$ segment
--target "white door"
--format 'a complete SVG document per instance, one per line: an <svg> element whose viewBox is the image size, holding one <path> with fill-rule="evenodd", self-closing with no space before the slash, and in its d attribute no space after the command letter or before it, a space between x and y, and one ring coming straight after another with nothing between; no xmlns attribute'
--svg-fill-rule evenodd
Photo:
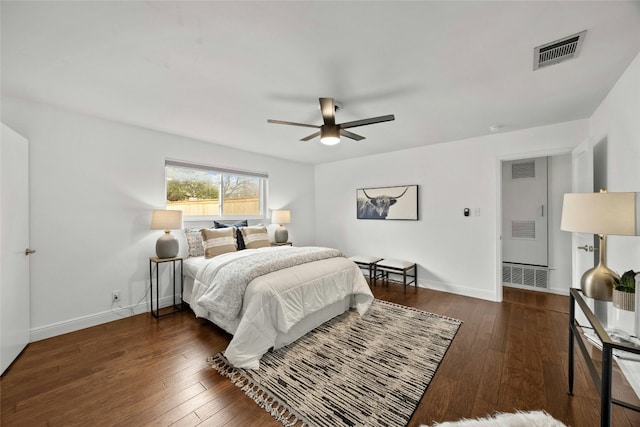
<svg viewBox="0 0 640 427"><path fill-rule="evenodd" d="M502 241L503 247L502 258L504 262L544 266L548 266L548 227L547 196L548 190L547 157L502 162Z"/></svg>
<svg viewBox="0 0 640 427"><path fill-rule="evenodd" d="M29 183L28 160L29 150L28 141L2 123L0 143L0 301L0 374L4 372L30 341L30 298L29 257L26 253L29 243Z"/></svg>
<svg viewBox="0 0 640 427"><path fill-rule="evenodd" d="M585 141L573 150L572 155L572 193L592 193L594 190L594 172L593 149L589 141ZM587 233L572 233L572 278L572 287L576 288L580 288L580 281L583 273L589 269L594 267L594 255L593 251L594 241L594 235ZM580 247L588 250L578 249Z"/></svg>

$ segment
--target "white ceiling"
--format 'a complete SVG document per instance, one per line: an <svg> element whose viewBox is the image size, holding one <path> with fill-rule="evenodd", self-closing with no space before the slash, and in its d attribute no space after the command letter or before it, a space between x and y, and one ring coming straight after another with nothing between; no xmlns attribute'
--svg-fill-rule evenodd
<svg viewBox="0 0 640 427"><path fill-rule="evenodd" d="M86 114L302 162L320 163L489 134L490 125L503 125L502 132L589 117L640 49L640 2L593 1L471 2L80 2L1 2L2 95L38 101ZM322 145L317 138L309 142L298 142L314 129L267 124L267 118L321 124L318 97L333 97L344 105L337 115L338 123L393 113L397 120L351 130L366 137L361 143L345 139L333 148ZM579 58L533 72L533 47L585 30L587 34Z"/></svg>

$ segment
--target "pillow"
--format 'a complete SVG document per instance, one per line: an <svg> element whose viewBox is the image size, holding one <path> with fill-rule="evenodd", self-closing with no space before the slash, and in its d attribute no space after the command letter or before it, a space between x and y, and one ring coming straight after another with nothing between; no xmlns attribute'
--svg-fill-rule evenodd
<svg viewBox="0 0 640 427"><path fill-rule="evenodd" d="M204 255L203 238L201 232L197 229L185 229L185 235L187 243L188 249L188 256L195 257Z"/></svg>
<svg viewBox="0 0 640 427"><path fill-rule="evenodd" d="M205 258L211 258L218 255L230 252L234 252L237 250L236 237L235 239L236 230L234 227L219 229L200 229L204 246L204 254Z"/></svg>
<svg viewBox="0 0 640 427"><path fill-rule="evenodd" d="M241 250L245 249L245 243L243 239L243 236L240 230L240 227L247 227L248 223L246 219L236 223L232 225L221 223L217 221L214 221L214 228L216 229L234 227L236 228L237 250Z"/></svg>
<svg viewBox="0 0 640 427"><path fill-rule="evenodd" d="M267 232L266 226L254 226L252 227L244 227L240 228L241 233L243 237L244 242L247 249L253 249L263 247L270 247L271 245Z"/></svg>

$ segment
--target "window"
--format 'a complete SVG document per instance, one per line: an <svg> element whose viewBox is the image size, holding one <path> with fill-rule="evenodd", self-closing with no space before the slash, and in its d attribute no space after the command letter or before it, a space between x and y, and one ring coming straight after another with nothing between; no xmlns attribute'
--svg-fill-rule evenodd
<svg viewBox="0 0 640 427"><path fill-rule="evenodd" d="M233 170L166 160L165 164L166 202L167 209L183 210L183 216L193 220L197 220L203 217L232 218L265 218L266 194L268 179L268 174Z"/></svg>

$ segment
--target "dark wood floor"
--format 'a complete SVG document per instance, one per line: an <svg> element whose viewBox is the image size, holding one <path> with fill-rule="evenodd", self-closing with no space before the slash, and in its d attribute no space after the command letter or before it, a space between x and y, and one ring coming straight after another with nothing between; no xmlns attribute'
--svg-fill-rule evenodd
<svg viewBox="0 0 640 427"><path fill-rule="evenodd" d="M147 314L132 317L30 344L1 379L1 426L144 425L279 426L275 421L234 386L207 365L204 359L226 348L230 337L207 322L196 319L190 311L156 320ZM376 297L460 319L464 321L409 425L414 426L468 417L484 416L499 411L532 410L543 409L568 425L582 427L599 425L599 402L597 393L581 357L577 359L574 397L567 396L568 297L504 288L505 303L496 303L424 289L403 295L400 285L392 284L388 287L373 288ZM613 426L640 426L640 415L614 405Z"/></svg>

